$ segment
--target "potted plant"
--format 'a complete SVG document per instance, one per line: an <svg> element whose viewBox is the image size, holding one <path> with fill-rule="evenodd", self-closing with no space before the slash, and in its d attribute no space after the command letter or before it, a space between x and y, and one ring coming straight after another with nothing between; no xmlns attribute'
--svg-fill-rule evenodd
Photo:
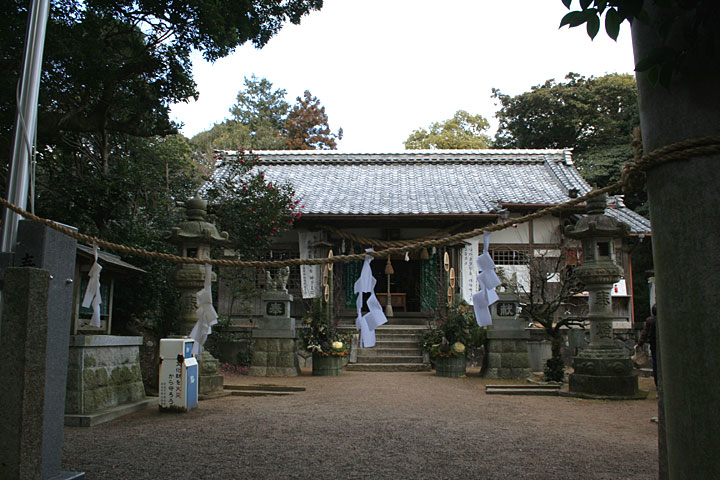
<svg viewBox="0 0 720 480"><path fill-rule="evenodd" d="M336 323L328 319L326 305L321 300L317 299L312 304L311 312L303 318L303 329L300 336L303 347L312 353L312 375L319 376L337 376L342 375L343 358L349 354L349 335L338 332Z"/></svg>
<svg viewBox="0 0 720 480"><path fill-rule="evenodd" d="M437 376L456 378L466 376L466 351L472 340L474 330L479 328L476 323L471 305L464 303L448 306L446 313L441 315L435 320L431 322L430 327L423 337L422 346L424 351L428 352Z"/></svg>

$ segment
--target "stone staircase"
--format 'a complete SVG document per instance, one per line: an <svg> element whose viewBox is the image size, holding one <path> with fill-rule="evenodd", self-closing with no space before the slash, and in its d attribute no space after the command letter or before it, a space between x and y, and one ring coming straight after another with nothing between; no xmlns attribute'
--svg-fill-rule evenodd
<svg viewBox="0 0 720 480"><path fill-rule="evenodd" d="M430 371L430 365L423 362L423 353L420 344L422 335L427 328L425 318L416 314L405 314L401 312L388 319L388 323L379 327L375 330L376 336L376 346L372 348L362 348L358 350L356 363L349 363L343 368L347 371L407 372ZM342 329L354 330L355 317L344 317L338 326Z"/></svg>

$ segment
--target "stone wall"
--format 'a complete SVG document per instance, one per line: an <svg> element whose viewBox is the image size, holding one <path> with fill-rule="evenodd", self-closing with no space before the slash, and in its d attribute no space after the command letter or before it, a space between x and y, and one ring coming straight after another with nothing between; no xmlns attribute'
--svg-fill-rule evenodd
<svg viewBox="0 0 720 480"><path fill-rule="evenodd" d="M70 339L70 345L65 409L67 414L88 414L116 406L139 401L145 398L139 355L139 347L143 342L142 337L127 337L104 335L73 335Z"/></svg>

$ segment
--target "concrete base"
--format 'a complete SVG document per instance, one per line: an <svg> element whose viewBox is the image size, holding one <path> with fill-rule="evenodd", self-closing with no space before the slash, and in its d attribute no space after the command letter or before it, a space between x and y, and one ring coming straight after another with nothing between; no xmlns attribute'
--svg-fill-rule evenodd
<svg viewBox="0 0 720 480"><path fill-rule="evenodd" d="M638 381L638 376L634 373L630 375L614 376L600 376L584 374L571 374L569 380L569 391L577 394L600 395L607 397L635 397L639 394Z"/></svg>
<svg viewBox="0 0 720 480"><path fill-rule="evenodd" d="M484 377L494 379L523 379L531 376L530 361L527 346L527 338L525 332L520 331L514 338L500 337L502 338L488 338L487 344L488 350L488 366Z"/></svg>
<svg viewBox="0 0 720 480"><path fill-rule="evenodd" d="M297 341L293 338L264 338L255 336L254 332L253 352L251 366L249 373L252 376L296 376L301 374L297 356Z"/></svg>
<svg viewBox="0 0 720 480"><path fill-rule="evenodd" d="M123 416L132 413L143 410L148 407L157 405L158 400L157 397L149 397L137 402L117 406L99 411L89 414L65 414L65 426L80 427L89 427L103 423Z"/></svg>

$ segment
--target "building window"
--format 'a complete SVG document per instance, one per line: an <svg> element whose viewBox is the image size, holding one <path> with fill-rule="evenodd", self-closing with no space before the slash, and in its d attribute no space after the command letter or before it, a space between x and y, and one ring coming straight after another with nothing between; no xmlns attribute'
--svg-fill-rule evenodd
<svg viewBox="0 0 720 480"><path fill-rule="evenodd" d="M491 257L496 265L528 265L528 252L523 250L499 249L490 250Z"/></svg>

